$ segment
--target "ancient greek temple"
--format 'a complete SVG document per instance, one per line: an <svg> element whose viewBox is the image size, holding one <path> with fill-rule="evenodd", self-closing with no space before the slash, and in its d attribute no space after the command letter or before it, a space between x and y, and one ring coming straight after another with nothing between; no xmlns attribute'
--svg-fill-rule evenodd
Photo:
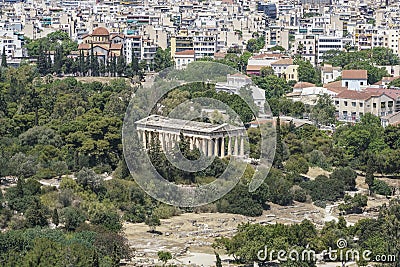
<svg viewBox="0 0 400 267"><path fill-rule="evenodd" d="M143 147L147 149L154 134L157 134L163 151L168 151L177 145L180 139L180 132L189 141L190 149L198 148L203 154L210 157L213 156L218 157L233 156L244 157L245 128L241 127L237 127L226 123L219 125L208 123L170 118L157 115L152 115L135 122L139 137L143 143Z"/></svg>

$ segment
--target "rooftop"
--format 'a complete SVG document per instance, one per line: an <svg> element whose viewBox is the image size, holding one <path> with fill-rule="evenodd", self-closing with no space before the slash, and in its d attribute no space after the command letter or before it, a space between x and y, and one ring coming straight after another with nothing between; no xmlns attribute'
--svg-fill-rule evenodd
<svg viewBox="0 0 400 267"><path fill-rule="evenodd" d="M227 124L228 123L220 124L216 124L201 122L170 118L158 115L151 115L135 122L136 125L147 128L157 128L161 130L170 130L174 131L191 132L196 132L205 134L218 133L224 133L228 131L233 131L240 132L245 131L245 127L239 127Z"/></svg>
<svg viewBox="0 0 400 267"><path fill-rule="evenodd" d="M358 80L363 79L367 79L367 70L343 70L342 73L342 79L347 79L345 80L351 79Z"/></svg>

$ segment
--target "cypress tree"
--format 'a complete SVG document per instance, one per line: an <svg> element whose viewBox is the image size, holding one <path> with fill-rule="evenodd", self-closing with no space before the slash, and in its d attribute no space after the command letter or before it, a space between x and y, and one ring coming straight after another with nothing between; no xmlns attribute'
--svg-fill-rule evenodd
<svg viewBox="0 0 400 267"><path fill-rule="evenodd" d="M216 267L222 267L222 262L220 257L218 253L216 252L215 251L216 261Z"/></svg>
<svg viewBox="0 0 400 267"><path fill-rule="evenodd" d="M58 211L56 208L53 210L52 219L53 225L54 223L57 227L59 224L59 216Z"/></svg>
<svg viewBox="0 0 400 267"><path fill-rule="evenodd" d="M7 60L5 50L5 46L3 46L2 54L1 59L1 67L5 67L6 69L7 65Z"/></svg>
<svg viewBox="0 0 400 267"><path fill-rule="evenodd" d="M126 66L125 59L123 55L122 54L118 57L116 70L118 75L119 76L123 76L121 75L125 72Z"/></svg>
<svg viewBox="0 0 400 267"><path fill-rule="evenodd" d="M93 254L92 261L92 267L97 267L101 266L99 264L99 258L96 250L95 249Z"/></svg>
<svg viewBox="0 0 400 267"><path fill-rule="evenodd" d="M283 144L281 135L280 120L279 114L276 121L276 143L275 160L274 164L276 168L281 169L283 169Z"/></svg>
<svg viewBox="0 0 400 267"><path fill-rule="evenodd" d="M50 53L48 50L46 53L47 54L46 61L46 74L51 72L52 66L52 62L51 58Z"/></svg>
<svg viewBox="0 0 400 267"><path fill-rule="evenodd" d="M132 56L131 65L132 71L135 73L133 74L137 74L139 70L139 61L135 54L135 52L133 48L132 50Z"/></svg>
<svg viewBox="0 0 400 267"><path fill-rule="evenodd" d="M112 67L112 76L115 77L116 75L116 60L117 62L116 58L115 53L112 57L112 65L111 63Z"/></svg>
<svg viewBox="0 0 400 267"><path fill-rule="evenodd" d="M23 183L23 178L19 177L18 178L16 188L16 196L20 198L22 198L24 196Z"/></svg>
<svg viewBox="0 0 400 267"><path fill-rule="evenodd" d="M109 58L108 58L106 62L106 70L107 76L110 76L111 70L111 66Z"/></svg>
<svg viewBox="0 0 400 267"><path fill-rule="evenodd" d="M47 74L47 61L46 54L43 49L43 47L40 43L38 51L37 66L38 70L41 75L43 75Z"/></svg>
<svg viewBox="0 0 400 267"><path fill-rule="evenodd" d="M99 64L97 54L96 52L95 56L92 57L92 76L99 76Z"/></svg>
<svg viewBox="0 0 400 267"><path fill-rule="evenodd" d="M91 43L90 56L89 71L89 76L94 76L93 71L94 73L94 60L95 62L94 56L93 43Z"/></svg>
<svg viewBox="0 0 400 267"><path fill-rule="evenodd" d="M61 74L62 70L63 62L63 56L62 49L61 47L57 47L55 51L54 60L54 64L53 68L55 73L60 74Z"/></svg>
<svg viewBox="0 0 400 267"><path fill-rule="evenodd" d="M365 181L366 183L369 187L369 194L371 195L373 191L374 179L375 181L374 173L375 169L374 166L374 162L371 155L368 159L367 162L365 178Z"/></svg>

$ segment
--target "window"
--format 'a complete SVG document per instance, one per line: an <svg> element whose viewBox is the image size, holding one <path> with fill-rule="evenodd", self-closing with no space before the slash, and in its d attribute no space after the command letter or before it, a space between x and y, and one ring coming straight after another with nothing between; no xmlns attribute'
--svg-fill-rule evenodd
<svg viewBox="0 0 400 267"><path fill-rule="evenodd" d="M349 84L346 80L345 85L345 87L348 87Z"/></svg>
<svg viewBox="0 0 400 267"><path fill-rule="evenodd" d="M388 101L388 105L389 109L391 107L393 107L393 101Z"/></svg>
<svg viewBox="0 0 400 267"><path fill-rule="evenodd" d="M356 107L356 102L352 102L352 106L355 107Z"/></svg>
<svg viewBox="0 0 400 267"><path fill-rule="evenodd" d="M376 103L373 103L373 108L376 108Z"/></svg>
<svg viewBox="0 0 400 267"><path fill-rule="evenodd" d="M339 101L337 99L335 102L335 105L339 105Z"/></svg>
<svg viewBox="0 0 400 267"><path fill-rule="evenodd" d="M348 104L348 102L346 101L344 101L344 105L347 106Z"/></svg>
<svg viewBox="0 0 400 267"><path fill-rule="evenodd" d="M360 82L360 85L364 85L364 82Z"/></svg>
<svg viewBox="0 0 400 267"><path fill-rule="evenodd" d="M363 103L360 102L359 105L359 107L363 107Z"/></svg>
<svg viewBox="0 0 400 267"><path fill-rule="evenodd" d="M386 102L381 102L381 108L385 108L386 106Z"/></svg>

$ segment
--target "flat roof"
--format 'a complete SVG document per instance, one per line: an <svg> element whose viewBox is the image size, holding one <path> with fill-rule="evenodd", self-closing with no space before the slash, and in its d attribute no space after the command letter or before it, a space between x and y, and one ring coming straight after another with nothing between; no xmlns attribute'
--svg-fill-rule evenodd
<svg viewBox="0 0 400 267"><path fill-rule="evenodd" d="M237 132L244 132L246 128L234 126L226 123L222 124L216 124L201 122L185 120L170 118L158 115L151 115L147 117L137 121L134 123L141 128L158 129L167 131L170 130L176 132L197 132L203 134L221 134L232 131Z"/></svg>

